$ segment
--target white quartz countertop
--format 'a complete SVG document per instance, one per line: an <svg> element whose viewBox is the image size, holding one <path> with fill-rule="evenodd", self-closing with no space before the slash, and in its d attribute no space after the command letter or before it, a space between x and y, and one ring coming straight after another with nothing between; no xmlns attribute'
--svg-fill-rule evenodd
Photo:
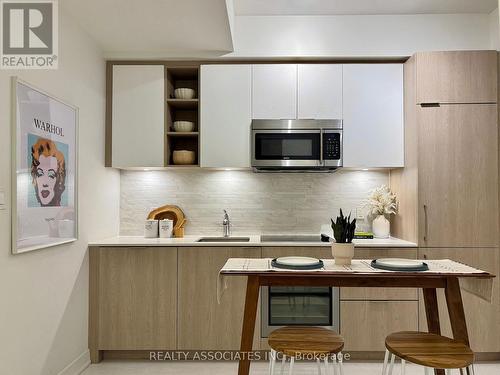
<svg viewBox="0 0 500 375"><path fill-rule="evenodd" d="M233 247L237 246L246 247L266 247L277 246L282 247L303 246L318 247L331 245L327 242L311 241L312 242L283 241L261 241L261 235L234 235L234 237L250 237L248 242L231 241L209 242L198 242L199 238L214 237L219 236L186 236L183 238L146 238L139 236L118 236L96 241L89 242L89 246L117 247L124 246L136 246L140 247L153 246L166 246L181 247L186 246L215 247L220 246ZM404 247L413 248L418 246L415 243L392 237L385 239L357 239L353 240L356 247L384 247L382 248L393 247L400 248Z"/></svg>

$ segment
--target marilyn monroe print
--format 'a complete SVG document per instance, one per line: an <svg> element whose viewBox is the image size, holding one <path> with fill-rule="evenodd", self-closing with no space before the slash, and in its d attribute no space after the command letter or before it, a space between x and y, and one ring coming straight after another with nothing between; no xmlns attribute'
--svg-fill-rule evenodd
<svg viewBox="0 0 500 375"><path fill-rule="evenodd" d="M32 184L34 188L36 198L40 206L44 207L49 206L61 206L61 199L66 187L66 168L65 157L54 141L43 138L38 138L35 143L31 146L31 170Z"/></svg>

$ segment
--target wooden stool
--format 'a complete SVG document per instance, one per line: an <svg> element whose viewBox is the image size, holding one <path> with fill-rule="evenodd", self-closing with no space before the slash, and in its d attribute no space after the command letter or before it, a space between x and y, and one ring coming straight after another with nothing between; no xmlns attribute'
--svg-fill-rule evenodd
<svg viewBox="0 0 500 375"><path fill-rule="evenodd" d="M329 373L329 358L333 353L333 374L337 374L337 367L341 375L343 375L342 360L342 355L341 351L344 346L344 341L342 337L334 331L319 327L284 327L274 331L269 335L268 342L271 349L270 365L269 372L273 375L276 361L277 353L281 353L283 356L281 364L281 374L283 374L287 356L290 357L290 361L289 374L292 374L294 362L295 358L304 359L315 359L318 365L318 375L321 375L321 362L324 362L325 371L325 375Z"/></svg>
<svg viewBox="0 0 500 375"><path fill-rule="evenodd" d="M420 365L425 367L425 373L429 374L430 368L445 369L448 373L452 369L459 369L462 375L462 369L466 369L466 374L474 374L473 363L474 356L472 350L466 345L458 341L438 335L424 332L416 332L406 331L394 333L386 337L385 344L386 350L382 374L385 375L388 368L388 375L392 374L395 356L401 358L401 373L404 374L405 368L405 361ZM389 354L391 358L389 366Z"/></svg>

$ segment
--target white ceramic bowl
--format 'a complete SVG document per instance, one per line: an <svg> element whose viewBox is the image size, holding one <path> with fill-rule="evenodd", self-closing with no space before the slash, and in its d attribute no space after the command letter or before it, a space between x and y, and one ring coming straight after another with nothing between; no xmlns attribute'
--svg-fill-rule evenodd
<svg viewBox="0 0 500 375"><path fill-rule="evenodd" d="M195 153L194 151L182 150L176 150L174 151L173 152L173 163L176 165L191 165L195 163Z"/></svg>
<svg viewBox="0 0 500 375"><path fill-rule="evenodd" d="M179 88L174 90L174 94L175 98L180 99L193 99L195 95L195 91L193 89L189 88Z"/></svg>
<svg viewBox="0 0 500 375"><path fill-rule="evenodd" d="M192 132L194 129L194 123L190 121L174 121L173 125L175 132Z"/></svg>

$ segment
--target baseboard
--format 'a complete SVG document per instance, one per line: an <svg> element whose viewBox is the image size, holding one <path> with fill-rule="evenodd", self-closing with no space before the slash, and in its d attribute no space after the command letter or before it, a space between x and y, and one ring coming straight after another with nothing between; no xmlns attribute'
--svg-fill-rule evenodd
<svg viewBox="0 0 500 375"><path fill-rule="evenodd" d="M57 374L60 375L80 375L90 364L90 354L89 350L87 350L84 352L79 356L75 359L67 366L64 369Z"/></svg>

